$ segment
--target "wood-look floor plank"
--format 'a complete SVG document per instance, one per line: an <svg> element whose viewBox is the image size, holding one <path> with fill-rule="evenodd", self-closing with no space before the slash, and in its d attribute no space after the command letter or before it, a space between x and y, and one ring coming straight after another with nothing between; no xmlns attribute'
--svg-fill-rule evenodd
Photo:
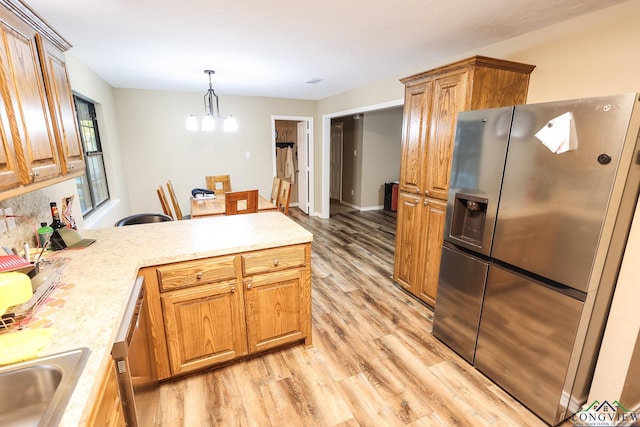
<svg viewBox="0 0 640 427"><path fill-rule="evenodd" d="M458 402L467 402L469 409L474 410L474 417L481 419L488 425L503 426L523 425L543 427L545 424L541 421L533 420L525 424L520 422L521 413L514 409L512 405L508 405L505 401L495 396L490 393L486 393L487 389L486 385L480 383L475 381L469 381L469 375L458 367L452 362L448 361L444 361L435 365L429 367L431 372L451 389L453 395ZM482 396L481 404L473 404L477 396ZM517 404L517 408L522 407Z"/></svg>
<svg viewBox="0 0 640 427"><path fill-rule="evenodd" d="M292 378L285 378L277 381L265 384L261 389L261 393L263 397L265 405L269 407L268 417L268 422L263 425L280 426L283 420L292 425L298 425L302 426L310 424L304 419L308 416L299 405L295 395L292 395L292 389L296 388L291 384Z"/></svg>
<svg viewBox="0 0 640 427"><path fill-rule="evenodd" d="M389 427L406 425L397 417L388 401L383 398L365 375L361 373L344 379L340 381L340 385L343 390L349 405L354 415L355 420L359 426L368 427L379 427L383 421Z"/></svg>
<svg viewBox="0 0 640 427"><path fill-rule="evenodd" d="M294 351L289 351L283 355L292 371L292 378L299 382L299 389L302 397L300 400L304 402L307 409L312 416L315 425L335 425L346 421L353 417L344 399L338 398L341 392L336 382L327 379L331 377L331 367L321 362L313 353Z"/></svg>
<svg viewBox="0 0 640 427"><path fill-rule="evenodd" d="M212 425L214 421L211 416L212 415L208 410L208 400L202 399L201 396L207 395L208 388L206 383L196 378L187 378L183 381L184 393L184 407L189 408L189 411L185 411L183 415L185 426L206 425ZM219 390L214 388L217 392Z"/></svg>
<svg viewBox="0 0 640 427"><path fill-rule="evenodd" d="M185 411L184 402L185 400L184 381L172 381L162 385L159 390L159 401L157 417L156 417L158 424L163 426L170 425L177 427L184 426L184 417Z"/></svg>
<svg viewBox="0 0 640 427"><path fill-rule="evenodd" d="M395 243L395 213L380 211L344 213L327 220L306 216L293 207L290 216L314 234L312 249L312 322L314 347L305 350L302 344L161 384L160 426L259 426L349 427L372 426L498 426L502 425L537 426L545 425L537 417L443 344L432 336L433 313L431 309L398 287L391 281Z"/></svg>

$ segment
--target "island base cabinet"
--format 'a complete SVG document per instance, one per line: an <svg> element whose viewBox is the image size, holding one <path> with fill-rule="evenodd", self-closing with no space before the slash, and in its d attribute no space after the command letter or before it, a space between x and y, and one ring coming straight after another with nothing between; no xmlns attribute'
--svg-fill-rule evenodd
<svg viewBox="0 0 640 427"><path fill-rule="evenodd" d="M165 320L166 336L172 376L234 359L247 354L242 304L235 282L219 283L174 291L162 294L161 298Z"/></svg>
<svg viewBox="0 0 640 427"><path fill-rule="evenodd" d="M252 353L266 350L289 343L298 341L305 337L302 330L301 315L301 293L303 270L288 271L257 276L245 280L245 302L249 351Z"/></svg>
<svg viewBox="0 0 640 427"><path fill-rule="evenodd" d="M183 374L203 369L297 342L303 342L306 348L312 347L311 314L311 243L303 243L178 262L142 268L139 273L145 277L145 289L149 298L149 311L159 380L164 380Z"/></svg>
<svg viewBox="0 0 640 427"><path fill-rule="evenodd" d="M124 415L118 389L117 374L113 364L109 369L105 370L100 386L96 402L90 414L86 425L90 427L125 427Z"/></svg>

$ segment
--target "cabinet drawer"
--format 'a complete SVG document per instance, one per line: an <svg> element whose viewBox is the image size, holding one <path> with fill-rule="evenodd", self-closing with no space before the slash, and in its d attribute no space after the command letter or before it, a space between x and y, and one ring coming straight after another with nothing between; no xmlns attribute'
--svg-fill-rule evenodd
<svg viewBox="0 0 640 427"><path fill-rule="evenodd" d="M162 292L187 287L206 284L222 280L228 280L236 278L235 263L235 256L221 257L183 262L176 264L162 266L157 268L158 281Z"/></svg>
<svg viewBox="0 0 640 427"><path fill-rule="evenodd" d="M291 246L271 249L242 255L243 275L246 276L270 271L274 271L301 266L303 266L305 261L305 245Z"/></svg>

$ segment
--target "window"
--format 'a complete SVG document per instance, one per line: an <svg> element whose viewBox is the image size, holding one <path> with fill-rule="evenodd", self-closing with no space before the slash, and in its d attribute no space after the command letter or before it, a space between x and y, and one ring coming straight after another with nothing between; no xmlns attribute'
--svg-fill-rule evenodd
<svg viewBox="0 0 640 427"><path fill-rule="evenodd" d="M76 178L76 184L83 216L84 217L109 200L109 193L107 179L105 171L104 162L95 111L95 105L89 101L74 95L76 113L79 127L79 131L84 153L86 166L85 173L83 176Z"/></svg>

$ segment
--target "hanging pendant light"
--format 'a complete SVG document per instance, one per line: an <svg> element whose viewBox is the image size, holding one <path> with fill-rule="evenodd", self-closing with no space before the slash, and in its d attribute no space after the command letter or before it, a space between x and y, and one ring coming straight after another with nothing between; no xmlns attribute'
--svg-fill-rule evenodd
<svg viewBox="0 0 640 427"><path fill-rule="evenodd" d="M218 97L212 86L211 75L216 73L212 70L204 70L204 73L208 74L209 78L209 88L204 96L205 115L201 116L191 115L186 119L186 129L192 131L200 130L203 131L211 131L215 130L217 120L223 120L223 130L226 132L233 132L238 130L238 125L236 119L230 115L220 116ZM214 101L215 103L215 110L214 107Z"/></svg>
<svg viewBox="0 0 640 427"><path fill-rule="evenodd" d="M198 130L198 122L196 116L192 115L191 115L187 118L186 122L186 126L187 130L194 131Z"/></svg>

